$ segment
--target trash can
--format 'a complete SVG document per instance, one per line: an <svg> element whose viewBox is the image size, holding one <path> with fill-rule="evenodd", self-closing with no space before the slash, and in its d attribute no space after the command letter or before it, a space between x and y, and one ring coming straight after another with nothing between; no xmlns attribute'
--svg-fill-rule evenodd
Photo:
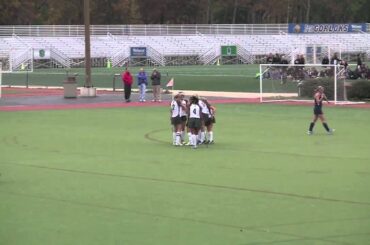
<svg viewBox="0 0 370 245"><path fill-rule="evenodd" d="M76 75L72 76L68 76L67 78L68 79L63 82L64 92L64 98L76 98L77 96L77 88Z"/></svg>

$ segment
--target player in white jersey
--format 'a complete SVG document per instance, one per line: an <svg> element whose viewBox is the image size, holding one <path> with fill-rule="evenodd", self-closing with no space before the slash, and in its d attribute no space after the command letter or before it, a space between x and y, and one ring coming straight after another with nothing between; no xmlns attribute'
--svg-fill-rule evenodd
<svg viewBox="0 0 370 245"><path fill-rule="evenodd" d="M209 113L207 118L204 120L206 129L207 129L207 140L205 143L213 144L214 143L213 128L214 123L216 122L215 117L216 108L209 103L208 100L204 99L203 101L206 105L208 109Z"/></svg>
<svg viewBox="0 0 370 245"><path fill-rule="evenodd" d="M198 106L199 99L195 96L191 96L190 99L190 104L188 114L189 112L189 117L188 126L191 132L190 143L193 147L193 148L197 148L197 139L198 133L201 127L201 109L199 105Z"/></svg>
<svg viewBox="0 0 370 245"><path fill-rule="evenodd" d="M173 145L180 146L181 144L181 128L182 124L181 117L182 109L180 97L179 95L175 95L174 99L171 102L171 107L170 111L171 119L171 123L173 126L173 133L172 131L173 139Z"/></svg>
<svg viewBox="0 0 370 245"><path fill-rule="evenodd" d="M185 132L187 121L187 116L188 100L185 99L185 95L181 92L179 92L179 96L180 96L182 110L180 115L182 123L181 130L181 138L183 144L185 140ZM191 135L189 130L188 129L189 142L190 140L190 135Z"/></svg>
<svg viewBox="0 0 370 245"><path fill-rule="evenodd" d="M201 109L202 119L201 121L202 123L200 131L201 131L199 135L198 136L199 144L203 144L205 142L206 138L205 135L206 137L205 127L206 129L205 123L208 118L209 118L210 114L209 108L208 107L206 103L206 99L202 97L202 98L199 99L199 105Z"/></svg>

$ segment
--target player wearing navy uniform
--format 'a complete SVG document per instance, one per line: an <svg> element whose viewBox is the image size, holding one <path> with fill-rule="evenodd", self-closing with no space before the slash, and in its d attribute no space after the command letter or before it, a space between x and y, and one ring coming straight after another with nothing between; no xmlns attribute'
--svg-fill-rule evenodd
<svg viewBox="0 0 370 245"><path fill-rule="evenodd" d="M324 89L322 86L318 86L315 93L314 98L314 110L313 108L314 115L313 120L310 124L308 132L309 135L313 134L313 129L317 120L318 120L319 118L328 134L332 134L334 130L330 129L327 123L322 110L323 102L324 100L328 102L329 103L325 94L324 93Z"/></svg>

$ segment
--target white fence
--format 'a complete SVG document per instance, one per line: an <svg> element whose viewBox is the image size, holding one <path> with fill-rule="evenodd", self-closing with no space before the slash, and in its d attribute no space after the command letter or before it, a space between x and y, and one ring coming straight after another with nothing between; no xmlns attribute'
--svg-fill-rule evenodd
<svg viewBox="0 0 370 245"><path fill-rule="evenodd" d="M91 35L106 35L109 33L113 35L153 36L176 35L196 35L200 33L206 35L230 35L273 34L277 34L281 31L288 32L288 24L236 24L232 25L228 24L216 24L212 25L91 25ZM80 25L34 25L24 26L20 25L18 26L0 26L0 36L10 36L14 34L18 36L49 36L47 37L67 36L71 37L84 35L84 26Z"/></svg>

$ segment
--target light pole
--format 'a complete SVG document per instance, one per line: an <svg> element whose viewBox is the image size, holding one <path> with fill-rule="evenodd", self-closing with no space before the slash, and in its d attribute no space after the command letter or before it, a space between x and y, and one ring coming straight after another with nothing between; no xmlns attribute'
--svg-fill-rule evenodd
<svg viewBox="0 0 370 245"><path fill-rule="evenodd" d="M84 19L85 39L85 82L84 87L89 88L93 86L92 84L91 77L91 61L90 42L90 0L84 0Z"/></svg>

